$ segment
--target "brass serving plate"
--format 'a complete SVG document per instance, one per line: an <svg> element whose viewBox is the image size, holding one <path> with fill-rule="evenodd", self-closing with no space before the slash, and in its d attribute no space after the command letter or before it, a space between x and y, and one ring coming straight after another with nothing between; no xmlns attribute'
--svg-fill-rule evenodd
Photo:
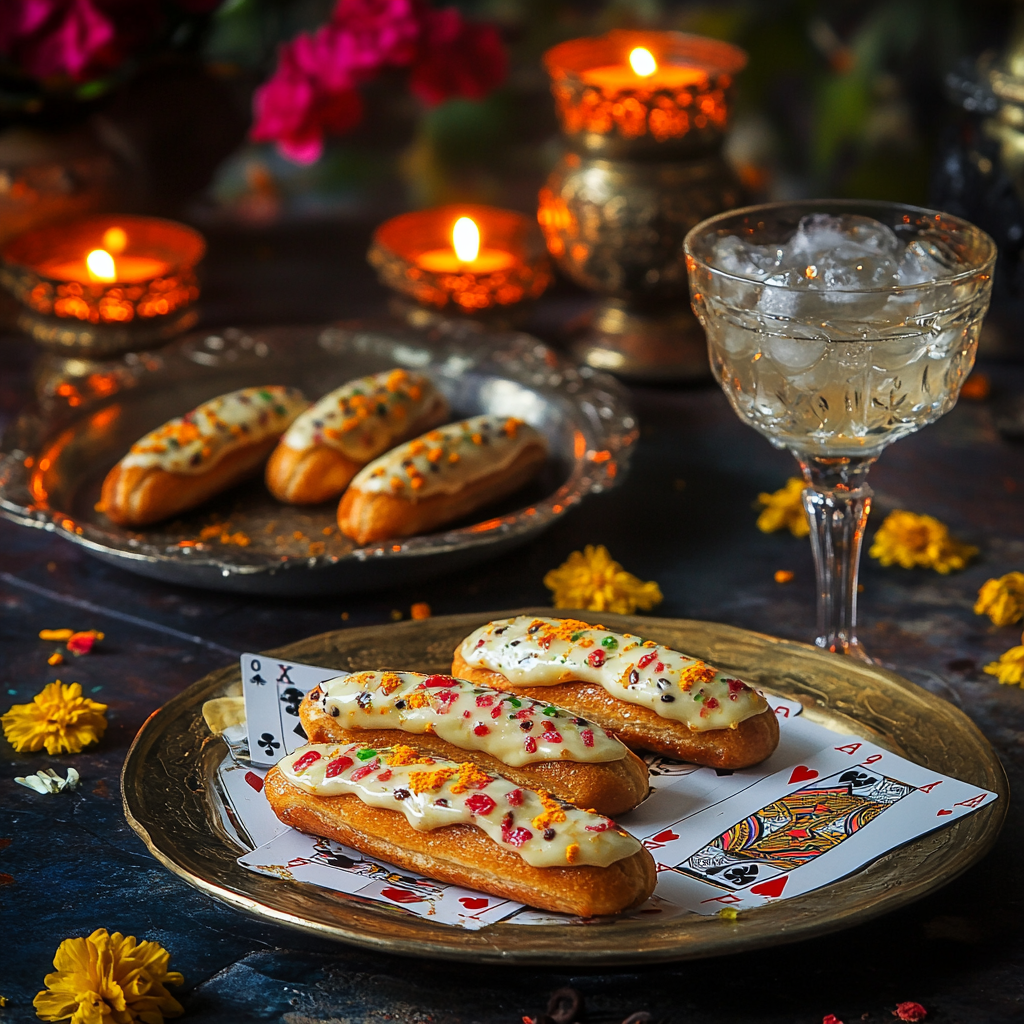
<svg viewBox="0 0 1024 1024"><path fill-rule="evenodd" d="M226 751L222 742L211 737L200 714L203 702L241 683L237 664L201 679L148 718L129 751L122 774L125 816L162 864L204 892L257 917L332 939L400 954L481 962L581 966L620 965L701 958L800 940L850 927L915 901L952 880L982 857L995 842L1008 808L1008 785L1001 766L985 737L960 710L891 672L801 644L715 623L604 614L599 619L612 630L631 631L701 657L804 704L807 717L839 733L859 735L923 765L998 793L1000 798L980 811L885 855L853 875L814 892L743 913L734 921L688 914L663 923L641 920L595 927L495 924L474 932L434 923L382 905L364 905L313 887L254 874L235 864L241 850L222 832L208 780ZM505 613L460 615L324 633L277 650L279 656L345 670L388 667L436 671L449 670L454 647L478 625ZM596 622L593 613L572 613Z"/></svg>

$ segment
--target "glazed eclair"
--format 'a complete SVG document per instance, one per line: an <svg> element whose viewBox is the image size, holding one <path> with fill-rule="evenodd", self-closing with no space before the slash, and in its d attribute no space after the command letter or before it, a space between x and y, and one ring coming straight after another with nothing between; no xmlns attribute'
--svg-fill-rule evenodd
<svg viewBox="0 0 1024 1024"><path fill-rule="evenodd" d="M266 467L266 484L277 500L292 504L316 504L339 496L362 467L399 443L444 422L449 412L446 400L426 375L402 369L393 369L352 381L330 392L296 418L280 440Z"/></svg>
<svg viewBox="0 0 1024 1024"><path fill-rule="evenodd" d="M359 471L340 501L337 522L342 532L360 544L426 532L457 519L494 500L514 492L536 474L546 458L547 446L544 436L522 421L512 417L481 415L434 430L392 450Z"/></svg>
<svg viewBox="0 0 1024 1024"><path fill-rule="evenodd" d="M607 817L579 809L472 764L425 755L405 745L380 748L357 744L307 744L286 757L267 774L263 791L280 821L309 834L326 837L405 870L548 910L586 916L616 913L643 903L655 889L656 869L651 854Z"/></svg>
<svg viewBox="0 0 1024 1024"><path fill-rule="evenodd" d="M246 388L220 396L166 423L137 441L104 480L99 508L114 522L126 526L145 526L189 510L258 471L279 438L308 404L302 393L295 388L276 386Z"/></svg>
<svg viewBox="0 0 1024 1024"><path fill-rule="evenodd" d="M546 791L565 801L612 816L624 813L643 801L649 789L646 763L600 727L551 704L447 676L393 671L363 671L325 681L309 693L299 707L300 720L311 742L359 743L381 747L400 741L436 757L472 762L486 771L500 774L519 785Z"/></svg>
<svg viewBox="0 0 1024 1024"><path fill-rule="evenodd" d="M779 737L778 721L763 697L744 682L701 661L640 637L616 633L579 620L523 616L487 623L467 637L455 652L452 675L519 695L541 693L571 713L582 715L613 733L628 746L716 768L735 769L759 763L775 750Z"/></svg>

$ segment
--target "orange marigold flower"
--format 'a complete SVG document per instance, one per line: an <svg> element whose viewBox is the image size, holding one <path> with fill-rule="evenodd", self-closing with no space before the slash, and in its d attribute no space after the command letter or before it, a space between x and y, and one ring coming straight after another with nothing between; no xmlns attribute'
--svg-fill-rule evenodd
<svg viewBox="0 0 1024 1024"><path fill-rule="evenodd" d="M1024 614L1024 572L1011 572L998 578L989 579L980 588L974 610L977 615L988 615L995 626L1006 626L1020 621Z"/></svg>
<svg viewBox="0 0 1024 1024"><path fill-rule="evenodd" d="M977 548L960 542L951 537L947 526L931 516L918 514L903 510L895 510L888 515L876 532L869 554L884 566L898 564L905 568L932 568L942 574L964 568L969 560L979 552Z"/></svg>
<svg viewBox="0 0 1024 1024"><path fill-rule="evenodd" d="M621 565L612 559L604 545L587 545L583 552L573 552L562 566L547 573L543 581L545 586L553 592L553 603L556 608L578 608L593 611L608 611L621 614L631 614L638 609L649 610L664 599L657 582L645 582L625 571Z"/></svg>
<svg viewBox="0 0 1024 1024"><path fill-rule="evenodd" d="M108 707L83 696L80 684L63 685L59 680L48 685L27 704L13 706L0 719L5 737L18 752L35 752L45 747L47 754L76 753L102 737L107 725L105 714Z"/></svg>
<svg viewBox="0 0 1024 1024"><path fill-rule="evenodd" d="M802 497L805 486L804 481L798 477L790 477L782 488L772 493L762 492L758 497L758 504L764 507L755 524L762 532L769 533L787 528L794 537L805 537L809 535L810 529Z"/></svg>

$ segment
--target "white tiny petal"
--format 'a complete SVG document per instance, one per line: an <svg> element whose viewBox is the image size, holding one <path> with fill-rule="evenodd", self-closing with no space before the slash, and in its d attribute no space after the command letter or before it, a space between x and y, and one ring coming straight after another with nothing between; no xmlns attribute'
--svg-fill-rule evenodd
<svg viewBox="0 0 1024 1024"><path fill-rule="evenodd" d="M68 771L66 783L67 788L72 790L78 787L80 780L80 776L76 769L70 767Z"/></svg>

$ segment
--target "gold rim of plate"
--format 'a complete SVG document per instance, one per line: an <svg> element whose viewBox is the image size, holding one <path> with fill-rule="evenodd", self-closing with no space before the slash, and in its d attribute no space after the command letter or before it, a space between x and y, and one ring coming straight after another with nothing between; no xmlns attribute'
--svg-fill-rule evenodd
<svg viewBox="0 0 1024 1024"><path fill-rule="evenodd" d="M996 755L978 728L957 708L890 671L802 644L710 622L577 612L570 614L621 632L632 632L702 658L759 685L803 703L806 717L840 734L858 735L922 765L998 793L999 799L977 812L888 853L857 872L816 891L739 914L737 920L686 915L662 922L646 919L596 926L494 924L475 932L436 923L378 904L366 904L313 886L257 875L235 863L243 851L222 829L209 780L227 750L222 741L211 736L200 714L203 702L241 684L237 664L206 675L149 717L131 746L121 775L126 818L160 862L200 890L257 918L354 945L405 955L483 962L586 966L619 965L702 958L803 940L856 925L917 900L952 880L980 859L996 841L1008 807L1008 783ZM469 614L328 632L269 652L286 659L345 670L385 668L440 672L450 670L452 651L465 636L484 622L516 612ZM551 614L549 609L525 609L526 613Z"/></svg>

